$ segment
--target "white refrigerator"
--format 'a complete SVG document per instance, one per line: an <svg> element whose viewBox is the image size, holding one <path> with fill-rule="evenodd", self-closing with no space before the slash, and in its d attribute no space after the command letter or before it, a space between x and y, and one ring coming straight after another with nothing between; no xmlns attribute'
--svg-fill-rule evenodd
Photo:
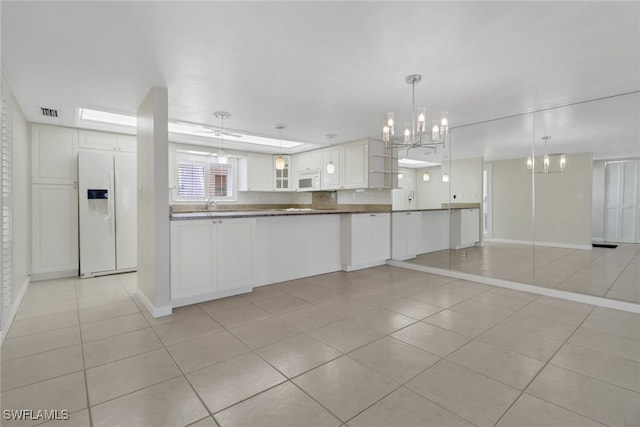
<svg viewBox="0 0 640 427"><path fill-rule="evenodd" d="M136 153L117 153L88 150L79 151L78 162L79 180L80 276L84 278L107 274L137 270L137 174Z"/></svg>

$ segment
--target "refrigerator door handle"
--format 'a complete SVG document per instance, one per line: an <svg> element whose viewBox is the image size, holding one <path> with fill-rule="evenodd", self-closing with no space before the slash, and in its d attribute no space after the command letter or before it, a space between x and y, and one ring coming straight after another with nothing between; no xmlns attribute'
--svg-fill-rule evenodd
<svg viewBox="0 0 640 427"><path fill-rule="evenodd" d="M109 173L109 188L107 204L107 214L105 218L105 221L111 219L112 215L112 207L114 192L113 194L114 184L114 173L112 169Z"/></svg>

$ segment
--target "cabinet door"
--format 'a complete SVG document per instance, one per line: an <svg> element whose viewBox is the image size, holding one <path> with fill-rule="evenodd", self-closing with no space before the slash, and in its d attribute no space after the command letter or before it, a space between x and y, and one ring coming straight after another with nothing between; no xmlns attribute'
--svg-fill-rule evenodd
<svg viewBox="0 0 640 427"><path fill-rule="evenodd" d="M402 212L392 213L392 230L393 234L392 243L392 259L403 260L407 258L408 250L408 233L409 213Z"/></svg>
<svg viewBox="0 0 640 427"><path fill-rule="evenodd" d="M390 259L390 213L378 213L376 214L370 214L370 220L371 250L370 261L380 261Z"/></svg>
<svg viewBox="0 0 640 427"><path fill-rule="evenodd" d="M219 220L217 226L218 278L218 291L222 291L242 287L252 286L254 284L255 258L255 218L248 218L244 219L239 219Z"/></svg>
<svg viewBox="0 0 640 427"><path fill-rule="evenodd" d="M321 189L339 189L341 185L342 172L341 151L340 147L331 147L322 151L322 156L323 158L322 163L321 178L322 176L321 185ZM327 168L328 162L332 162L334 166L334 173L328 173Z"/></svg>
<svg viewBox="0 0 640 427"><path fill-rule="evenodd" d="M282 155L285 162L284 168L280 170L275 168L275 162L278 156L274 156L271 160L270 166L270 170L273 170L272 175L274 178L273 184L273 188L277 191L288 191L292 190L292 183L291 172L292 168L291 163L291 155Z"/></svg>
<svg viewBox="0 0 640 427"><path fill-rule="evenodd" d="M32 183L37 184L63 184L72 185L77 183L77 160L78 138L77 130L69 128L43 125L32 125Z"/></svg>
<svg viewBox="0 0 640 427"><path fill-rule="evenodd" d="M171 296L173 300L217 291L216 268L217 250L215 233L217 229L212 220L189 220L185 221L171 221Z"/></svg>
<svg viewBox="0 0 640 427"><path fill-rule="evenodd" d="M461 217L460 242L463 245L467 245L472 244L479 241L479 209L463 209L460 213Z"/></svg>
<svg viewBox="0 0 640 427"><path fill-rule="evenodd" d="M419 253L422 245L421 239L422 233L422 216L421 212L409 212L408 215L405 215L407 219L407 254L409 257L413 257Z"/></svg>
<svg viewBox="0 0 640 427"><path fill-rule="evenodd" d="M342 188L366 188L368 185L368 141L364 140L358 142L342 145L343 154L342 183Z"/></svg>
<svg viewBox="0 0 640 427"><path fill-rule="evenodd" d="M33 184L32 192L32 272L36 274L71 271L78 271L79 266L78 245L78 189L71 185L51 185Z"/></svg>
<svg viewBox="0 0 640 427"><path fill-rule="evenodd" d="M114 151L117 145L117 135L112 133L100 132L84 130L80 130L78 135L79 139L78 144L79 148L97 149L101 150Z"/></svg>
<svg viewBox="0 0 640 427"><path fill-rule="evenodd" d="M117 137L117 147L118 151L130 152L133 153L137 152L137 137L132 135L126 135L118 134Z"/></svg>
<svg viewBox="0 0 640 427"><path fill-rule="evenodd" d="M351 214L351 259L350 265L358 265L365 264L371 261L372 247L374 243L372 232L372 214Z"/></svg>

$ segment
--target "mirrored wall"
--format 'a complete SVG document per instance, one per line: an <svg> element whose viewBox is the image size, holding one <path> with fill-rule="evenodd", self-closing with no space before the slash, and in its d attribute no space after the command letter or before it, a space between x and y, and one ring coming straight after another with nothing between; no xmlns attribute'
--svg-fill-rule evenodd
<svg viewBox="0 0 640 427"><path fill-rule="evenodd" d="M420 212L420 241L414 249L418 255L407 262L574 292L640 303L640 220L640 92L562 106L540 108L529 113L453 128L446 150L436 153L428 152L410 155L434 163L430 166L415 168L402 167L401 189L394 191L394 212ZM466 233L477 234L471 245ZM468 224L477 220L476 229ZM445 226L449 236L442 235Z"/></svg>

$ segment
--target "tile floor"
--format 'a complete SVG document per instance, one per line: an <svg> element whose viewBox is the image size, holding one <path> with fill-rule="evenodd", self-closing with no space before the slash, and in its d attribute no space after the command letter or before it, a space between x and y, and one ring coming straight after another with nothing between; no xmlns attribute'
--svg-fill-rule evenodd
<svg viewBox="0 0 640 427"><path fill-rule="evenodd" d="M67 279L32 283L1 351L1 409L67 409L71 414L70 421L42 425L89 426L386 426L637 426L640 419L640 315L607 309L393 267L385 266L348 273L338 272L257 288L253 293L176 309L171 317L152 319L133 297L137 275L129 274L90 279ZM3 420L3 427L39 424Z"/></svg>
<svg viewBox="0 0 640 427"><path fill-rule="evenodd" d="M537 246L534 251L533 246L486 242L484 247L476 247L459 250L445 250L420 255L409 262L432 267L448 269L540 286L580 293L599 296L636 303L640 303L640 245L619 243L616 249L596 248L589 250L569 249Z"/></svg>

